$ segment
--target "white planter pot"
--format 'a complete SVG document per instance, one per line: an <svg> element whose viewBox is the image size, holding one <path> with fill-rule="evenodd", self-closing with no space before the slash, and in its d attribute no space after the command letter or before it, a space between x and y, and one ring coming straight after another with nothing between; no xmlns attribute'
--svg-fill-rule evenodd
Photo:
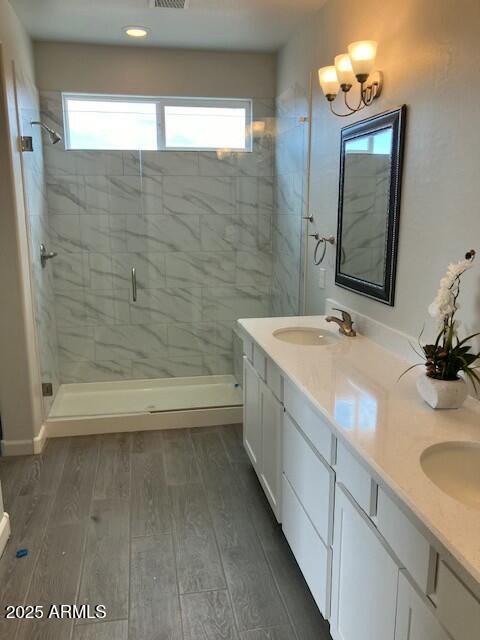
<svg viewBox="0 0 480 640"><path fill-rule="evenodd" d="M423 374L417 378L416 386L419 393L426 403L435 409L456 409L462 406L468 394L468 389L465 380L462 378L452 381L448 381L435 379Z"/></svg>

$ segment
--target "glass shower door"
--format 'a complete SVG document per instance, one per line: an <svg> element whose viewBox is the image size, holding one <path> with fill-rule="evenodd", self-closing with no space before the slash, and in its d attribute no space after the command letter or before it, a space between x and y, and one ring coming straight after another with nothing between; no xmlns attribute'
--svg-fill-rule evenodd
<svg viewBox="0 0 480 640"><path fill-rule="evenodd" d="M307 203L306 195L308 190L308 140L309 130L308 113L308 98L303 88L298 85L293 85L277 98L277 122L275 180L275 211L273 221L273 267L272 290L272 316L295 316L303 313L304 254L305 250Z"/></svg>
<svg viewBox="0 0 480 640"><path fill-rule="evenodd" d="M102 413L100 396L84 395L101 392L116 412L128 412L129 401L142 389L141 411L161 411L159 397L172 399L177 391L171 381L194 379L183 400L189 409L201 384L207 385L202 406L209 403L208 394L216 384L223 384L221 404L242 403L235 377L234 330L237 318L272 315L272 221L274 210L275 109L273 100L253 100L252 148L252 152L210 151L176 151L66 150L62 142L54 147L45 144L49 225L52 239L51 248L59 254L52 264L54 287L61 395L75 394L75 416L83 412L87 403L89 414ZM43 94L43 116L63 132L63 118L61 93ZM57 402L55 416L66 415Z"/></svg>

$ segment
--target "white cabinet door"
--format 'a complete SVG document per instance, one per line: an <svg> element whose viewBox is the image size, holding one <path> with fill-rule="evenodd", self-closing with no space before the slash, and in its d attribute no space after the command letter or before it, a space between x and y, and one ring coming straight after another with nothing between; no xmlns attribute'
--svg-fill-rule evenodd
<svg viewBox="0 0 480 640"><path fill-rule="evenodd" d="M422 599L411 585L402 571L400 573L399 584L395 640L450 640L446 632L442 627L429 607Z"/></svg>
<svg viewBox="0 0 480 640"><path fill-rule="evenodd" d="M398 580L399 568L389 553L374 526L337 484L336 495L333 549L332 601L331 635L336 640L394 640Z"/></svg>
<svg viewBox="0 0 480 640"><path fill-rule="evenodd" d="M281 478L282 428L283 406L275 397L271 390L260 380L260 418L262 433L261 450L262 454L261 471L261 481L267 497L278 521L281 522L281 489L282 483Z"/></svg>
<svg viewBox="0 0 480 640"><path fill-rule="evenodd" d="M260 474L261 454L261 426L260 403L260 380L257 373L248 359L244 356L243 360L244 366L244 378L243 382L244 404L244 427L243 432L244 446L249 457L257 473Z"/></svg>
<svg viewBox="0 0 480 640"><path fill-rule="evenodd" d="M282 506L282 529L298 564L309 587L316 603L323 616L328 619L330 615L331 571L331 561L332 551L321 540L297 497L286 476L283 473Z"/></svg>

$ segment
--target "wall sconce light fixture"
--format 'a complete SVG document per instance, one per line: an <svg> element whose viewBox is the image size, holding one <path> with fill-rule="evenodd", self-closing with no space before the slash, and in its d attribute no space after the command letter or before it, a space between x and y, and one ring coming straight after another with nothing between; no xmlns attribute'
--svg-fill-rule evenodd
<svg viewBox="0 0 480 640"><path fill-rule="evenodd" d="M358 41L351 43L348 47L348 53L339 54L335 58L334 65L319 68L319 81L323 92L329 103L331 112L340 117L346 117L361 110L370 105L380 95L382 86L382 75L380 71L374 71L374 67L377 49L377 41ZM360 94L358 104L353 106L348 101L347 95L356 80L360 85ZM344 103L349 112L339 113L335 111L332 104L341 89L344 97Z"/></svg>

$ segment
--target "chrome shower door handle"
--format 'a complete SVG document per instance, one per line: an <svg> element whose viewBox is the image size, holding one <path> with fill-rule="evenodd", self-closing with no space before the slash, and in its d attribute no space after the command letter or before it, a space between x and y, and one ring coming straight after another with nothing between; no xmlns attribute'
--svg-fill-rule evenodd
<svg viewBox="0 0 480 640"><path fill-rule="evenodd" d="M137 289L136 272L136 268L132 266L131 272L132 292L132 298L133 302L137 302Z"/></svg>

